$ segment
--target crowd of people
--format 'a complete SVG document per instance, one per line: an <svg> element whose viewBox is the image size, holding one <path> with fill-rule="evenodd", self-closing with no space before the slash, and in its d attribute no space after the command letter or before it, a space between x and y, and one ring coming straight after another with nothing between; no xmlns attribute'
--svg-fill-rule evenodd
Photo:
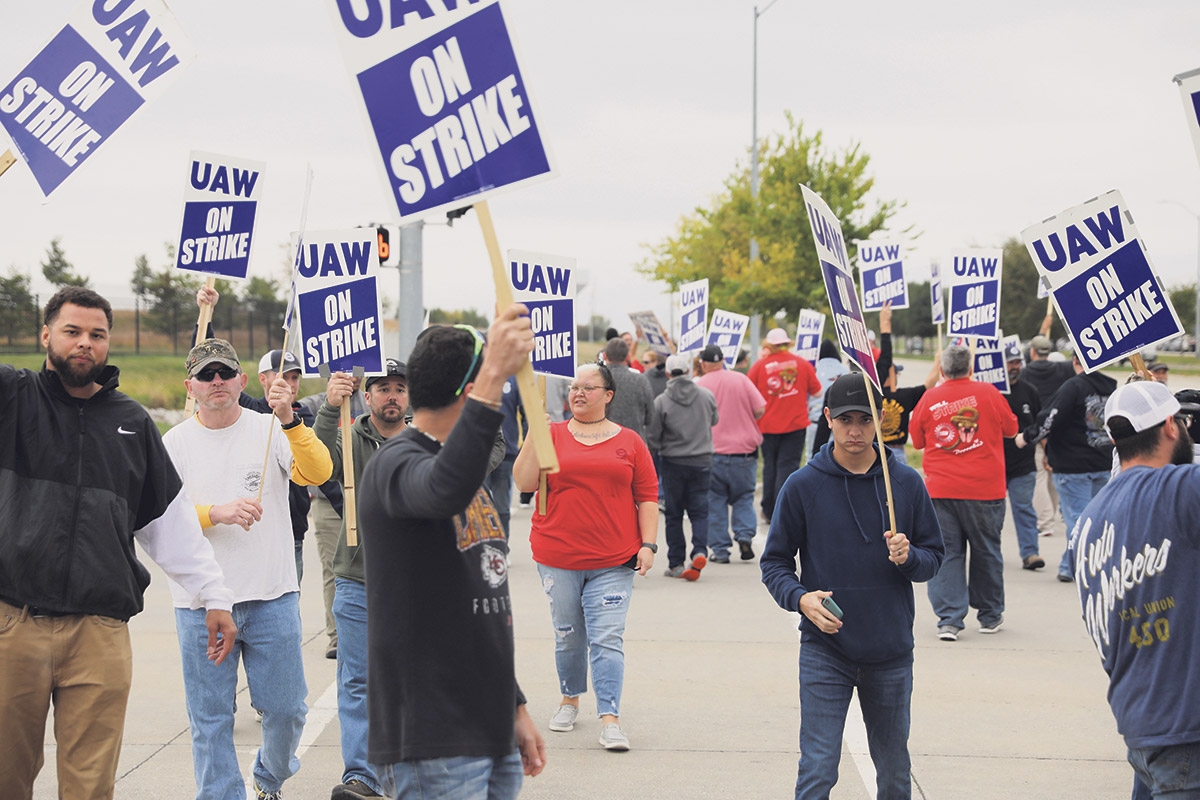
<svg viewBox="0 0 1200 800"><path fill-rule="evenodd" d="M621 719L626 624L636 577L654 569L663 517L666 578L695 583L708 565L753 560L762 525L760 577L777 604L800 615L800 750L795 797L826 798L838 776L843 726L853 693L862 709L881 799L911 797L909 735L916 583L925 583L939 641L958 642L973 608L980 635L998 634L1006 622L1000 537L1008 501L1024 570L1046 567L1038 548L1059 507L1069 537L1055 575L1078 586L1085 622L1112 680L1110 703L1129 747L1137 797L1196 797L1195 779L1171 766L1198 749L1195 712L1167 688L1200 645L1200 629L1180 615L1199 541L1181 513L1162 520L1132 513L1132 497L1153 495L1184 511L1200 498L1193 456L1195 396L1181 401L1164 386L1168 370L1150 354L1147 379L1125 384L1055 356L1047 322L1027 350L1006 349L1010 393L973 380L970 348L947 346L923 382L904 388L892 351L889 308L880 317L878 390L826 342L815 365L795 353L786 329L769 330L754 365L732 367L716 344L691 354L638 353L638 336L612 331L598 358L546 393L558 473L542 475L514 377L534 346L529 318L520 304L501 310L485 335L470 326L430 326L404 361L387 359L382 375L331 374L321 395L299 398L299 363L280 349L257 361L262 398L249 397L242 357L222 338L200 338L187 354L182 377L197 411L161 437L143 409L117 390L119 372L107 362L111 307L90 289L66 288L45 307L43 371L0 369L0 401L13 410L0 427L0 495L23 495L0 537L0 766L13 797L29 797L42 764L45 715L53 701L61 795L112 796L131 676L128 620L140 611L149 576L132 549L135 539L168 575L175 612L198 799L247 796L232 737L240 663L263 731L250 782L256 798L271 800L300 766L297 752L307 710L298 599L303 535L325 502L319 545L330 657L336 659L343 772L332 800L380 797L509 798L546 766L546 743L515 674L508 566L513 488L532 504L529 545L549 606L560 697L546 727L556 734L574 731L590 682L604 750L631 750ZM1136 669L1154 675L1159 694L1147 703ZM908 443L923 453L920 473L906 462ZM201 289L197 302L215 305L216 293ZM1113 581L1129 596L1115 603Z"/></svg>

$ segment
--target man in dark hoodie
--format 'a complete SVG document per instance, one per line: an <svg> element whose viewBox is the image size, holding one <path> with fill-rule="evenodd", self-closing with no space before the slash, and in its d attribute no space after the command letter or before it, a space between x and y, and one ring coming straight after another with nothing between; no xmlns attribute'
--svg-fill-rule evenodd
<svg viewBox="0 0 1200 800"><path fill-rule="evenodd" d="M1074 361L1075 376L1066 381L1042 409L1036 422L1017 436L1017 446L1022 447L1045 440L1047 457L1053 473L1053 481L1059 496L1068 539L1080 515L1091 500L1107 483L1110 476L1113 444L1105 428L1105 403L1117 388L1117 381L1099 372L1086 373L1076 357ZM1069 583L1074 581L1074 565L1070 558L1069 548L1064 551L1058 570L1058 580Z"/></svg>
<svg viewBox="0 0 1200 800"><path fill-rule="evenodd" d="M713 451L712 428L719 420L716 402L713 393L695 384L690 377L691 358L677 353L667 359L667 370L671 377L666 390L655 400L647 438L648 448L660 454L666 505L665 529L668 546L668 577L682 577L689 581L696 581L707 562L707 540L711 470ZM691 562L685 569L684 562L687 549L683 533L683 517L685 510L691 524Z"/></svg>
<svg viewBox="0 0 1200 800"><path fill-rule="evenodd" d="M796 800L827 797L837 781L843 730L850 698L857 689L876 773L878 797L905 798L912 796L908 744L913 671L914 582L927 581L937 573L944 555L941 533L932 502L918 473L873 442L874 428L863 375L854 373L839 377L828 390L824 412L830 424L833 440L818 451L804 468L792 474L781 489L760 566L764 583L781 608L802 614L799 662L800 706L800 757L795 794ZM889 530L882 459L888 459L897 531Z"/></svg>

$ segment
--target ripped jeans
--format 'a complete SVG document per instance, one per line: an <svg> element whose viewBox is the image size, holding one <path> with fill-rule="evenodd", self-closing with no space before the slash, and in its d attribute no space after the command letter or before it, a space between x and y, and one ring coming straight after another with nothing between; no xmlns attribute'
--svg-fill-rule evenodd
<svg viewBox="0 0 1200 800"><path fill-rule="evenodd" d="M623 637L635 572L623 565L597 570L567 570L537 564L544 589L550 601L551 617L556 636L555 657L561 693L568 697L577 697L586 692L588 663L590 659L598 716L618 716L624 675Z"/></svg>

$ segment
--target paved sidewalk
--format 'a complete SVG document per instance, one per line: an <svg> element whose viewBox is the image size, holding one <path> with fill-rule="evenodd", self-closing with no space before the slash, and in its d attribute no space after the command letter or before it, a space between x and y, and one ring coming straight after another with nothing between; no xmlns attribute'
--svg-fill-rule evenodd
<svg viewBox="0 0 1200 800"><path fill-rule="evenodd" d="M543 776L525 782L525 798L790 798L797 755L796 616L779 610L761 584L756 561L707 566L696 584L664 578L662 557L652 575L636 581L626 637L626 674L622 721L634 748L626 754L601 750L592 696L583 697L581 721L572 733L550 733L545 725L559 701L548 607L528 552L529 509L514 509L511 571L519 677L549 746L549 764ZM917 638L912 736L914 796L935 800L1041 798L1090 800L1128 798L1132 775L1105 700L1106 683L1095 652L1084 635L1073 586L1057 583L1052 568L1035 573L1021 570L1011 526L1005 526L1007 624L999 635L980 636L974 618L957 643L940 642L923 588L917 589ZM156 568L145 611L132 622L135 673L116 794L117 798L188 798L194 795L190 747L172 610L164 576ZM325 659L318 563L311 540L307 548L302 608L310 711L301 771L283 787L287 800L323 800L341 777L341 764L333 685L334 662ZM835 800L863 800L875 796L864 787L863 771L870 773L864 738L849 725ZM260 736L243 682L235 731L242 762L248 770ZM45 765L34 795L40 800L56 797L53 736L48 727ZM1043 558L1055 564L1065 542L1060 533L1041 540ZM760 527L754 550L761 552L766 530Z"/></svg>

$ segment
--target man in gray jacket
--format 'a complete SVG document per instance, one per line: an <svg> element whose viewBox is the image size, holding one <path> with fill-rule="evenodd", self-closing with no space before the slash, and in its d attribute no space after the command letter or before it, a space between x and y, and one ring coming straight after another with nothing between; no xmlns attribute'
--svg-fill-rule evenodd
<svg viewBox="0 0 1200 800"><path fill-rule="evenodd" d="M668 357L666 369L670 377L666 390L654 400L654 411L646 441L650 449L659 453L666 502L665 528L668 545L668 577L681 577L689 581L696 581L707 561L707 540L709 505L708 497L713 451L712 428L719 420L715 397L710 391L695 384L690 377L690 356L677 354ZM685 509L692 525L691 562L685 569L684 564L686 549L682 522Z"/></svg>
<svg viewBox="0 0 1200 800"><path fill-rule="evenodd" d="M628 346L621 338L612 338L607 343L603 352L613 378L615 389L613 398L608 407L608 418L618 424L634 431L645 440L652 416L654 398L648 381L645 376L630 369L627 365L629 350Z"/></svg>

